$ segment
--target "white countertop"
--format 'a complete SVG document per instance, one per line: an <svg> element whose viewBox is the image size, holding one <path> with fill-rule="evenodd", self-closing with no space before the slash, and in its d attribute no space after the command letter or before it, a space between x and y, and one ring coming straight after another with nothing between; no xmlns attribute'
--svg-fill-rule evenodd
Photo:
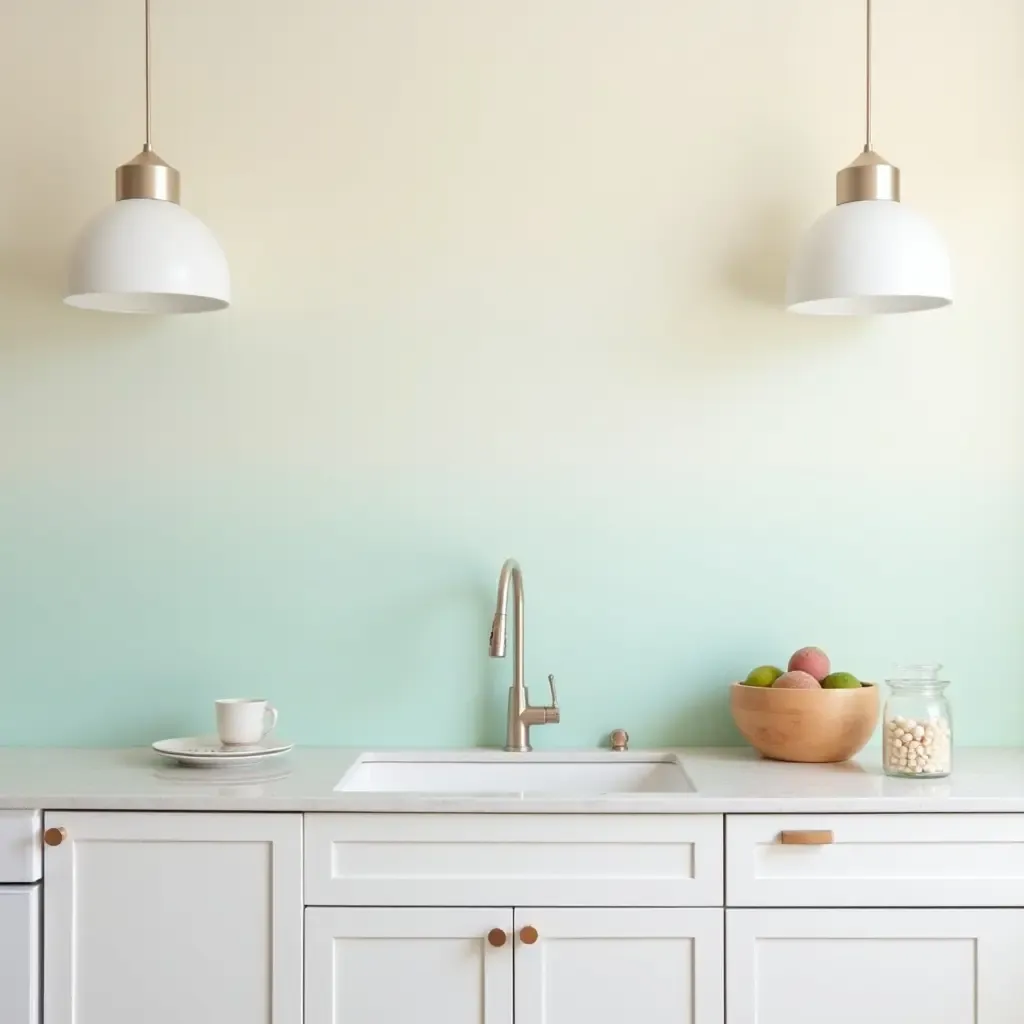
<svg viewBox="0 0 1024 1024"><path fill-rule="evenodd" d="M837 765L805 765L764 761L747 748L687 748L670 751L678 754L697 792L589 797L540 795L466 795L336 792L333 788L365 751L351 748L301 748L258 767L231 770L182 768L163 760L147 748L111 749L41 748L0 748L0 809L25 808L85 810L238 811L336 811L544 813L909 812L1024 812L1024 748L956 750L953 776L943 780L887 779L881 772L878 751L867 750L859 760ZM434 751L427 756L469 760L510 757L558 758L560 751L511 756L484 750Z"/></svg>

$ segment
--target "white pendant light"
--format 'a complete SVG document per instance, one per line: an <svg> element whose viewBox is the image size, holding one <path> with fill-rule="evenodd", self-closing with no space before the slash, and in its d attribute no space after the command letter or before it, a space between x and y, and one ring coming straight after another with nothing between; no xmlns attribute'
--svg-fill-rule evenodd
<svg viewBox="0 0 1024 1024"><path fill-rule="evenodd" d="M792 312L823 315L864 315L927 310L951 304L952 298L950 260L941 236L929 222L900 202L900 170L887 162L871 148L871 0L866 0L866 140L862 155L837 173L837 206L823 215L805 234L791 262L787 284L786 306Z"/></svg>
<svg viewBox="0 0 1024 1024"><path fill-rule="evenodd" d="M230 302L230 277L226 258L213 234L202 222L179 205L180 179L178 171L161 160L151 148L150 0L145 0L145 73L146 139L142 152L116 170L116 202L88 223L76 242L70 262L67 304L84 309L129 313L189 313L224 309Z"/></svg>

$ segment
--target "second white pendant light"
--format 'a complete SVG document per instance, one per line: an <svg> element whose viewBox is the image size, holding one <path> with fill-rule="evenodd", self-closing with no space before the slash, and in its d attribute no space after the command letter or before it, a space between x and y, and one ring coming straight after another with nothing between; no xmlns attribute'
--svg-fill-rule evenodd
<svg viewBox="0 0 1024 1024"><path fill-rule="evenodd" d="M158 157L151 147L150 0L145 0L145 77L146 137L142 152L116 170L116 202L88 223L77 241L70 262L67 304L84 309L129 313L188 313L224 309L230 303L230 281L227 260L214 235L202 222L179 205L180 173Z"/></svg>
<svg viewBox="0 0 1024 1024"><path fill-rule="evenodd" d="M822 216L807 232L792 259L787 284L786 306L792 312L823 315L864 315L925 310L947 305L953 301L949 255L940 234L928 221L900 202L900 172L871 149L871 0L866 0L866 139L862 155L837 173L837 206Z"/></svg>

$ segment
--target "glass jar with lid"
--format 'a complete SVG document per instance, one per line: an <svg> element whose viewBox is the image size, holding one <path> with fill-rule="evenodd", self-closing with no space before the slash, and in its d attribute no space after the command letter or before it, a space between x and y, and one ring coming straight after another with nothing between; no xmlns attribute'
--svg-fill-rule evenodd
<svg viewBox="0 0 1024 1024"><path fill-rule="evenodd" d="M952 719L950 705L945 693L950 681L939 679L940 664L899 666L891 679L885 680L890 691L883 712L883 766L886 774L899 777L926 778L944 777L950 774L952 765Z"/></svg>

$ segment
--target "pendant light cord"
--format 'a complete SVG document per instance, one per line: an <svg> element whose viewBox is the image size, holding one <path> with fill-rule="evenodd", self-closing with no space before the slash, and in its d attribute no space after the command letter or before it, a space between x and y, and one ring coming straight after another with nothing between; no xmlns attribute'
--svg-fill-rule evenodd
<svg viewBox="0 0 1024 1024"><path fill-rule="evenodd" d="M866 66L865 141L864 152L871 152L872 121L872 0L866 0ZM149 0L146 0L148 6Z"/></svg>
<svg viewBox="0 0 1024 1024"><path fill-rule="evenodd" d="M145 153L152 150L151 141L151 45L150 0L145 0L145 143L143 149Z"/></svg>

